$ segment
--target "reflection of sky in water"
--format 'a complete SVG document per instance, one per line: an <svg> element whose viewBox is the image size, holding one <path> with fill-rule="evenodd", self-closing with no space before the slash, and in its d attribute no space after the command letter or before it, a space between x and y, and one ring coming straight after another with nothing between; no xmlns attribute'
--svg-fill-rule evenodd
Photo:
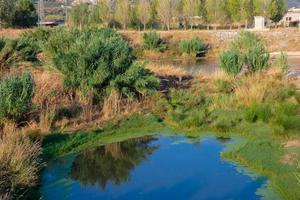
<svg viewBox="0 0 300 200"><path fill-rule="evenodd" d="M129 178L117 185L112 181L108 181L102 189L99 184L83 184L77 179L75 180L70 169L76 169L76 174L86 173L86 166L82 166L70 167L76 162L84 164L86 159L81 155L90 155L86 152L79 155L70 156L50 163L43 174L43 183L41 191L45 199L126 199L130 200L139 199L205 199L209 200L218 199L260 199L255 192L267 182L265 178L246 175L238 169L231 163L221 160L220 153L225 145L219 141L212 138L203 139L198 143L187 141L181 137L159 137L158 140L153 140L143 141L143 145L137 144L140 142L134 142L129 145L120 145L121 153L119 158L111 156L105 158L112 162L109 166L115 171L114 164L123 166L128 169L121 170L124 176L128 175ZM97 151L89 151L95 153L106 152L103 147ZM105 169L105 163L96 164L102 169ZM87 160L86 165L91 165L95 161ZM95 158L99 158L103 159L102 155L95 154ZM128 163L135 163L135 166L130 167ZM76 176L80 178L89 179L87 177ZM101 179L101 177L90 177L91 179L97 178ZM116 159L122 160L117 163ZM107 175L102 173L103 176Z"/></svg>

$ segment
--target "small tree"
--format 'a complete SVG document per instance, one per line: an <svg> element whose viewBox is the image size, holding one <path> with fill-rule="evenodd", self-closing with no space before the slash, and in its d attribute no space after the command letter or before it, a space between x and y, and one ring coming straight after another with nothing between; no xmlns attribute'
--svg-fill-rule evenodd
<svg viewBox="0 0 300 200"><path fill-rule="evenodd" d="M84 26L88 25L89 17L89 7L88 5L84 3L79 3L81 4L77 4L72 7L69 13L69 17L68 19L70 22L72 26L79 27L80 29Z"/></svg>
<svg viewBox="0 0 300 200"><path fill-rule="evenodd" d="M16 0L0 0L0 19L1 24L5 24L7 26L11 26L13 21L16 7Z"/></svg>
<svg viewBox="0 0 300 200"><path fill-rule="evenodd" d="M275 22L277 28L277 23L281 20L287 10L286 1L284 0L272 0L270 5L269 6L270 19L274 22Z"/></svg>
<svg viewBox="0 0 300 200"><path fill-rule="evenodd" d="M130 5L128 0L117 0L116 3L115 19L120 23L122 24L124 30L126 29L128 24L129 24L130 18L129 14L130 12Z"/></svg>
<svg viewBox="0 0 300 200"><path fill-rule="evenodd" d="M157 10L158 16L160 20L167 29L168 30L170 30L170 27L173 16L174 18L176 14L176 12L178 1L176 0L160 0L158 1Z"/></svg>
<svg viewBox="0 0 300 200"><path fill-rule="evenodd" d="M113 19L113 4L111 0L99 0L98 3L99 12L99 16L101 21L105 26L105 27L109 27L109 25Z"/></svg>
<svg viewBox="0 0 300 200"><path fill-rule="evenodd" d="M24 117L24 115L30 111L32 104L32 99L34 95L34 91L35 85L33 80L30 74L25 72L20 76L12 76L2 81L0 85L0 116L1 120L8 119L17 121Z"/></svg>
<svg viewBox="0 0 300 200"><path fill-rule="evenodd" d="M187 20L190 24L191 29L193 28L193 24L191 22L191 18L199 14L199 9L200 5L198 0L183 0L183 17L186 18L187 18Z"/></svg>
<svg viewBox="0 0 300 200"><path fill-rule="evenodd" d="M149 0L140 0L138 3L137 7L137 11L138 19L140 20L144 27L144 31L146 30L146 26L148 22L149 23L151 16L151 11L150 13L151 6Z"/></svg>
<svg viewBox="0 0 300 200"><path fill-rule="evenodd" d="M12 22L14 26L23 27L30 27L36 25L38 18L36 10L33 4L30 0L18 0L16 3L16 8L14 17Z"/></svg>

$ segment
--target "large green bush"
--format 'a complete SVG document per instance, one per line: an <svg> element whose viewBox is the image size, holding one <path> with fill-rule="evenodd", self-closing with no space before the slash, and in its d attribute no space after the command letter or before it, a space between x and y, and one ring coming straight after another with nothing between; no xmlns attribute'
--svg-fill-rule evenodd
<svg viewBox="0 0 300 200"><path fill-rule="evenodd" d="M110 29L88 29L82 30L74 29L70 30L64 29L59 31L52 33L48 40L44 46L44 52L49 57L53 67L60 71L64 74L64 82L66 87L74 91L78 89L85 95L90 94L94 94L102 96L108 95L112 89L116 89L122 94L129 97L136 96L136 94L143 94L148 89L154 89L158 84L158 79L153 76L149 71L143 69L143 66L133 64L135 57L132 49L127 42L123 40L121 36L116 32Z"/></svg>
<svg viewBox="0 0 300 200"><path fill-rule="evenodd" d="M143 35L143 47L144 49L153 50L163 51L165 50L167 46L166 45L156 32L152 31L151 32L145 33Z"/></svg>
<svg viewBox="0 0 300 200"><path fill-rule="evenodd" d="M263 43L255 34L248 32L242 32L239 37L232 42L230 46L230 49L220 54L219 61L220 59L220 66L226 73L236 75L241 72L243 67L245 67L245 72L251 73L265 69L269 68L269 54L266 48Z"/></svg>
<svg viewBox="0 0 300 200"><path fill-rule="evenodd" d="M201 39L195 37L187 40L184 40L180 41L179 45L179 49L180 53L189 55L196 56L200 54L205 54L206 50L207 50L207 46L206 45Z"/></svg>
<svg viewBox="0 0 300 200"><path fill-rule="evenodd" d="M17 121L21 119L25 114L29 112L32 106L32 99L34 95L34 91L35 85L33 80L30 74L25 71L22 75L18 76L12 76L8 78L3 80L0 84L0 119L3 120L8 119Z"/></svg>

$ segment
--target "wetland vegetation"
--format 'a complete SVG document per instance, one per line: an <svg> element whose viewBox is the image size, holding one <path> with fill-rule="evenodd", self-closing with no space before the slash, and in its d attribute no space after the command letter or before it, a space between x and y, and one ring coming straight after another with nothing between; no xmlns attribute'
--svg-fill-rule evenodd
<svg viewBox="0 0 300 200"><path fill-rule="evenodd" d="M268 52L262 40L255 33L242 32L220 56L219 61L220 71L210 74L198 74L193 76L182 69L140 62L136 49L116 31L104 28L55 28L30 30L14 40L3 39L0 55L1 63L0 103L1 133L0 156L0 194L4 198L30 197L44 186L41 177L45 165L58 158L66 158L73 155L78 155L70 175L75 180L81 180L89 185L98 182L103 186L110 180L117 184L128 179L128 173L135 168L131 165L136 165L155 151L155 145L144 149L144 145L152 140L144 140L138 146L135 142L119 146L127 156L130 147L130 163L126 158L110 163L110 157L101 157L104 150L102 146L144 136L165 135L204 138L208 135L224 138L241 138L241 142L234 143L222 153L222 159L236 163L261 176L268 178L268 186L282 199L299 199L300 151L300 96L299 89L288 80L285 74L287 69L286 58L283 54L277 62L270 61ZM100 180L88 180L75 170L79 167L83 170L87 170L85 163L93 163L98 166L93 157L99 151L99 157L114 166L99 166L106 170L124 164L129 168L119 169L127 175L123 177L116 174L100 174L104 178ZM177 48L178 55L190 53L189 59L195 59L196 55L208 47L203 39L190 38L183 41ZM168 47L168 43L160 39L157 33L151 32L144 35L144 44L139 47L138 51L152 51L161 53ZM173 151L171 159L179 159ZM261 185L255 185L255 192ZM136 147L143 150L137 152ZM219 149L217 154L223 151Z"/></svg>

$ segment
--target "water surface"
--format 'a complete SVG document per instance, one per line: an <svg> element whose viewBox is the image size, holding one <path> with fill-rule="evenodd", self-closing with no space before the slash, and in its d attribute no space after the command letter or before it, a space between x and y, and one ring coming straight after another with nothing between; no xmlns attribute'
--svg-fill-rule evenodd
<svg viewBox="0 0 300 200"><path fill-rule="evenodd" d="M188 139L181 137L177 137L157 136L153 137L148 136L119 143L102 146L56 160L49 163L43 174L41 192L44 199L54 200L73 199L123 199L127 200L144 199L201 199L205 200L242 199L249 199L253 200L262 198L255 192L267 182L266 178L252 175L250 176L234 164L221 159L220 154L224 148L226 143L231 141L212 138L198 139Z"/></svg>

